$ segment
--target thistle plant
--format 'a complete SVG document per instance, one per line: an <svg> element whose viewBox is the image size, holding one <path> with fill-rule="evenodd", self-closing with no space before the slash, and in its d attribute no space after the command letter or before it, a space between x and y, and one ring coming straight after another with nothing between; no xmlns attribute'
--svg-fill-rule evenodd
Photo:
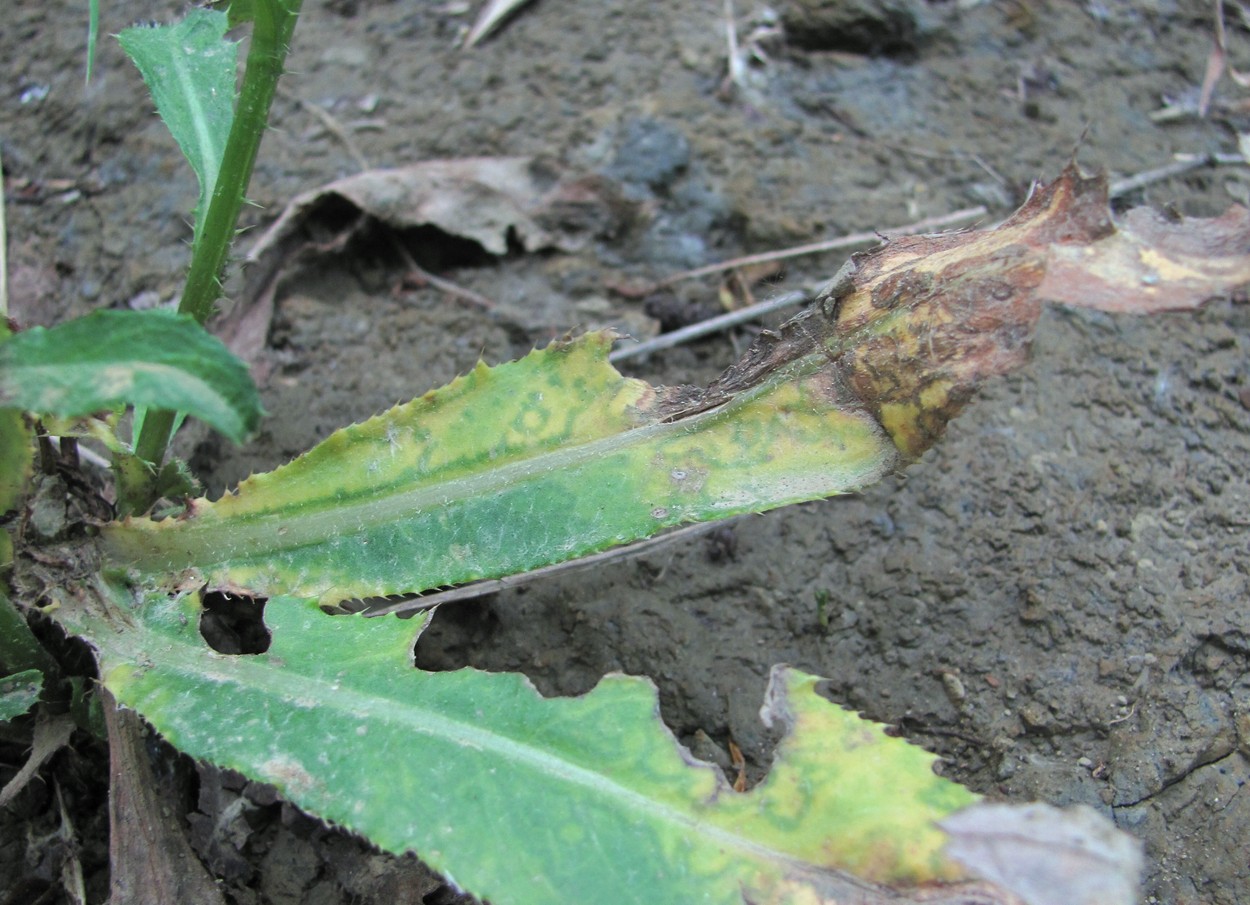
<svg viewBox="0 0 1250 905"><path fill-rule="evenodd" d="M987 869L967 841L985 832L976 815L990 813L1004 839L1034 819L986 811L973 793L931 771L933 756L821 697L816 676L776 667L761 716L783 733L771 771L753 790L735 791L718 769L691 756L659 720L655 689L648 680L612 675L579 699L543 699L521 675L415 670L412 646L432 614L408 620L328 613L355 602L523 572L653 536L667 529L854 491L906 466L932 445L984 381L1023 363L1044 301L1144 312L1190 307L1250 283L1250 219L1243 210L1212 221L1164 221L1138 211L1116 222L1107 211L1105 181L1068 168L998 228L904 239L853 259L808 310L761 340L709 387L660 388L620 375L608 362L610 334L560 340L513 363L477 367L448 385L337 433L285 466L250 478L218 500L199 498L185 464L166 460L171 432L191 416L242 443L262 417L248 369L203 328L216 307L240 209L299 12L299 0L234 0L226 12L196 10L174 25L128 29L120 37L199 180L191 264L178 313L101 311L50 329L0 330L0 507L9 514L0 602L1 717L101 700L116 757L127 739L117 707L136 711L182 752L276 785L292 802L393 852L413 851L464 887L497 903L708 901L1014 901L1010 881ZM209 648L198 630L204 595L223 591L262 602L273 643L265 653L231 657ZM99 667L98 685L68 674L28 628L31 614L46 614L93 648ZM75 473L75 442L100 442L113 454L114 488L45 479ZM1121 838L1100 900L1131 901L1136 849ZM236 46L226 32L250 24L252 42L236 98ZM45 518L50 493L82 501L61 521ZM1060 843L1052 839L1029 856L1046 860ZM115 862L115 887L133 873Z"/></svg>

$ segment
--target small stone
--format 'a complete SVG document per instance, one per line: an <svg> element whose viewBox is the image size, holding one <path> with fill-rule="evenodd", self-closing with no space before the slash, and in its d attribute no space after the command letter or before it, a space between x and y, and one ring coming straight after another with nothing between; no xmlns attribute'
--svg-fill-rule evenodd
<svg viewBox="0 0 1250 905"><path fill-rule="evenodd" d="M1239 749L1243 755L1250 756L1250 712L1240 712L1235 717L1234 723L1237 735Z"/></svg>
<svg viewBox="0 0 1250 905"><path fill-rule="evenodd" d="M952 704L957 708L961 708L967 696L966 689L959 676L952 672L943 672L941 675L941 680L945 693Z"/></svg>
<svg viewBox="0 0 1250 905"><path fill-rule="evenodd" d="M623 182L648 185L654 189L672 183L688 166L691 159L691 150L689 141L679 128L671 124L648 118L629 120L622 127L615 158L609 169L610 175Z"/></svg>
<svg viewBox="0 0 1250 905"><path fill-rule="evenodd" d="M1050 712L1042 705L1035 701L1029 701L1019 708L1019 716L1026 728L1032 731L1042 731L1051 723Z"/></svg>

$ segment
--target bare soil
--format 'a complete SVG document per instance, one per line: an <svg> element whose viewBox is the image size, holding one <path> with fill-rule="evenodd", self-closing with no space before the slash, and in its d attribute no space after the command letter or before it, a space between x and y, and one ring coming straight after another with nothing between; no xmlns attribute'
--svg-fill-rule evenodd
<svg viewBox="0 0 1250 905"><path fill-rule="evenodd" d="M650 675L659 685L664 716L682 740L713 756L735 741L760 776L771 746L757 718L769 667L783 661L828 677L832 696L940 755L944 773L993 798L1089 803L1146 843L1145 902L1250 903L1250 578L1250 307L1225 301L1194 315L1139 319L1055 310L1042 320L1033 365L993 385L918 466L863 493L750 518L712 539L443 610L418 647L421 667L523 670L547 694L583 693L608 671ZM477 362L512 359L570 329L611 324L638 335L657 328L644 309L611 288L743 254L897 225L981 203L990 221L1009 213L1035 178L1055 176L1070 156L1119 178L1170 163L1175 153L1231 152L1250 118L1219 106L1209 118L1151 119L1166 99L1195 99L1213 39L1208 2L885 2L864 22L821 27L845 2L778 2L788 38L765 38L742 86L728 86L724 14L719 0L658 3L537 0L476 50L458 49L470 4L309 0L253 184L254 224L267 224L295 194L360 169L344 134L370 167L476 155L539 154L571 172L605 175L639 210L628 226L574 254L444 255L438 273L498 302L491 312L405 279L405 264L384 239L321 262L283 288L265 354L267 419L256 442L242 450L193 434L183 444L215 489L281 463L338 428L451 379ZM98 307L167 303L177 294L186 260L193 181L113 40L103 40L91 84L83 87L84 3L10 3L0 30L5 89L0 109L14 315L25 324L54 322ZM196 845L234 903L441 902L455 895L412 860L377 855L236 779L197 770L165 752L163 780L188 810ZM76 845L93 903L107 897L104 750L84 737L52 763L55 784L33 786L0 821L0 902L62 902L57 851ZM1226 166L1154 183L1121 200L1209 216L1250 195L1248 171ZM623 369L661 384L706 381L734 360L754 327L656 355ZM104 31L175 15L180 2L104 2ZM760 297L832 275L842 258L824 255L793 263ZM676 285L669 312L719 305L715 280ZM740 42L767 17L763 8L738 5ZM58 789L78 837L59 842ZM1246 92L1224 79L1216 100L1245 102ZM14 770L21 750L10 744L0 774ZM1233 49L1246 50L1247 33L1231 27Z"/></svg>

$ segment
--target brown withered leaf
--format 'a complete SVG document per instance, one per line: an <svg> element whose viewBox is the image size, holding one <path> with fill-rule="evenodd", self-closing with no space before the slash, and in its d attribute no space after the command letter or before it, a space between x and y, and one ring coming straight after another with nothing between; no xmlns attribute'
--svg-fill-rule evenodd
<svg viewBox="0 0 1250 905"><path fill-rule="evenodd" d="M826 368L838 402L870 411L891 436L903 460L916 458L934 443L984 380L1020 366L1027 358L1042 305L1048 301L1118 312L1146 313L1191 308L1212 297L1234 293L1250 284L1250 212L1237 206L1217 219L1168 220L1147 210L1131 210L1118 224L1109 209L1105 176L1085 177L1071 164L1054 182L1037 189L1015 214L993 229L900 238L872 251L856 255L828 285L811 308L773 332L766 332L741 360L706 389L676 388L665 396L669 421L714 407L783 369L804 372Z"/></svg>
<svg viewBox="0 0 1250 905"><path fill-rule="evenodd" d="M356 216L335 215L342 233L356 227L361 217L372 217L396 229L431 225L450 235L471 239L492 255L504 255L511 239L527 252L550 247L568 251L581 247L587 239L585 227L606 216L603 187L592 180L570 178L542 160L531 157L484 157L425 161L397 168L368 170L330 183L296 197L250 251L249 261L258 261L328 206L341 209L345 201ZM584 209L580 220L568 217L570 206Z"/></svg>
<svg viewBox="0 0 1250 905"><path fill-rule="evenodd" d="M266 340L276 289L282 278L310 258L342 251L352 239L377 222L395 230L432 226L446 235L474 242L490 255L503 255L513 247L528 252L550 249L577 251L597 235L613 233L629 216L630 206L603 177L567 174L542 159L530 157L483 157L425 161L397 168L368 170L330 183L296 197L253 246L247 257L244 288L233 308L214 325L214 331L234 353L250 363L255 361Z"/></svg>

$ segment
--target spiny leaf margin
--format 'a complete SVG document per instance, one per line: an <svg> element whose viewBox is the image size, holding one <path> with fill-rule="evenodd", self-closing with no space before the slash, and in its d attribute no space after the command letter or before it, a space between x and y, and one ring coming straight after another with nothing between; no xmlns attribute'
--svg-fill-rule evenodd
<svg viewBox="0 0 1250 905"><path fill-rule="evenodd" d="M199 606L195 595L170 598L157 591L137 602L117 584L104 588L102 610L87 610L79 593L60 607L57 618L97 646L103 682L121 703L137 710L182 751L275 784L292 801L326 820L351 828L392 852L412 849L467 888L498 903L699 901L737 903L748 889L754 901L831 901L863 887L864 879L904 885L961 880L964 872L939 852L945 838L933 822L976 800L972 793L932 773L933 757L818 696L816 678L782 667L773 672L766 717L789 728L768 778L748 794L734 793L716 768L690 758L659 720L655 687L647 680L614 675L580 698L543 699L521 675L477 672L425 673L411 669L413 640L423 622L326 616L308 602L283 597L268 601L265 617L274 639L268 653L228 657L208 649L198 634Z"/></svg>
<svg viewBox="0 0 1250 905"><path fill-rule="evenodd" d="M346 598L391 595L519 572L655 534L666 527L758 511L853 490L879 479L895 464L895 448L869 415L841 404L833 387L806 361L716 409L674 422L664 418L665 392L621 375L606 361L612 333L596 333L550 345L517 361L491 368L481 365L448 386L332 436L285 467L249 479L219 501L196 500L178 520L131 519L102 531L103 549L120 566L155 574L193 570L212 586L261 595L317 596L327 604Z"/></svg>

